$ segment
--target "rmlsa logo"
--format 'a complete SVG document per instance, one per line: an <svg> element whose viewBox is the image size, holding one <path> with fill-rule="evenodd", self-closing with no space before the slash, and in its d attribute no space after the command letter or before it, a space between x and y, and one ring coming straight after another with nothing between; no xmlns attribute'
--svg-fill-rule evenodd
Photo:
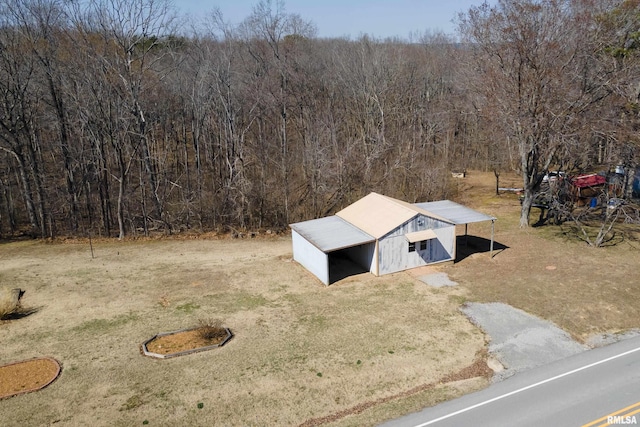
<svg viewBox="0 0 640 427"><path fill-rule="evenodd" d="M635 415L631 416L608 416L607 419L607 423L610 425L635 425L637 424L637 420Z"/></svg>

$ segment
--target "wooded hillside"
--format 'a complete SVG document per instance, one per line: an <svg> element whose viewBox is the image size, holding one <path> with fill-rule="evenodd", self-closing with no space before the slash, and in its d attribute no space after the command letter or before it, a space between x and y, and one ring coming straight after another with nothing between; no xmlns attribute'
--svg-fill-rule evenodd
<svg viewBox="0 0 640 427"><path fill-rule="evenodd" d="M0 235L24 233L44 237L69 234L121 237L159 231L171 233L187 230L281 228L289 223L330 214L372 191L413 202L455 197L450 172L467 168L517 170L523 174L523 186L531 192L550 166L577 169L636 163L639 86L637 49L640 42L640 12L637 0L501 0L496 7L478 6L459 16L460 39L427 33L414 40L380 40L366 36L355 39L318 39L312 22L286 12L280 3L260 2L242 24L230 25L214 10L195 31L162 0L93 0L79 3L56 0L0 0Z"/></svg>

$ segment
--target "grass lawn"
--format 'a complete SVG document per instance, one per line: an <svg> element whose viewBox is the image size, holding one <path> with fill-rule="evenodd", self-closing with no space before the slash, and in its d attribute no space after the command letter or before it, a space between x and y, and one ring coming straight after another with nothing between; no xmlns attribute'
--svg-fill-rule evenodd
<svg viewBox="0 0 640 427"><path fill-rule="evenodd" d="M484 336L458 312L458 301L468 292L464 289L433 290L406 273L376 278L368 274L353 277L327 288L291 259L291 243L288 237L245 240L208 240L94 241L95 256L92 260L88 242L74 241L51 244L33 241L0 244L0 285L27 289L23 302L39 311L19 320L0 323L0 364L41 356L52 356L63 363L62 376L44 390L0 401L0 424L4 426L35 425L101 425L108 426L155 425L296 425L351 409L364 403L378 402L439 380L472 364L484 346ZM220 318L235 335L223 348L168 360L157 360L141 356L138 345L157 333L195 326L200 318ZM484 385L484 379L452 383L412 393L409 399L392 399L381 414L372 409L355 416L340 417L340 423L373 423Z"/></svg>
<svg viewBox="0 0 640 427"><path fill-rule="evenodd" d="M566 227L518 228L519 206L515 195L493 196L493 174L472 173L460 183L463 203L497 217L496 240L503 248L490 260L487 253L470 254L456 262L429 268L447 273L460 286L434 289L417 280L413 271L378 277L362 273L325 288L311 274L291 260L291 237L262 237L238 240L207 238L126 241L94 240L94 259L87 240L70 240L51 243L32 241L0 243L0 286L25 289L24 304L38 311L23 318L0 323L0 364L49 355L63 363L62 375L44 390L0 401L0 426L47 425L306 425L357 426L374 424L485 386L487 379L454 375L483 357L486 337L457 310L466 301L500 301L552 321L583 342L594 333L615 332L640 326L639 242L628 238L609 248L593 249L569 235ZM139 344L157 333L197 326L200 319L219 318L235 335L223 348L167 360L150 359L140 354ZM489 224L470 224L469 234L489 238ZM501 186L517 186L517 177L502 177Z"/></svg>

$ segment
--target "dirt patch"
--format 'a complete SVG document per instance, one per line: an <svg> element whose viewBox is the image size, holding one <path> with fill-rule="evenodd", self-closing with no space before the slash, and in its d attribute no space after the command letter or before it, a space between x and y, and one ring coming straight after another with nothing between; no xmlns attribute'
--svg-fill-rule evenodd
<svg viewBox="0 0 640 427"><path fill-rule="evenodd" d="M39 358L30 360L18 362L0 366L0 400L17 395L39 390L51 384L58 376L60 372L60 365L56 360L49 358Z"/></svg>

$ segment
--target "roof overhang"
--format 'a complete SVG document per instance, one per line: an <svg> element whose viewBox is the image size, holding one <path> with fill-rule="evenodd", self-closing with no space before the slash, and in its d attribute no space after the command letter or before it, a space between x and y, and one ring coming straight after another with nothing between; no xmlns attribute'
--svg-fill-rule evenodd
<svg viewBox="0 0 640 427"><path fill-rule="evenodd" d="M429 240L438 238L433 230L428 229L424 230L405 234L405 236L410 243L415 243L421 241Z"/></svg>

